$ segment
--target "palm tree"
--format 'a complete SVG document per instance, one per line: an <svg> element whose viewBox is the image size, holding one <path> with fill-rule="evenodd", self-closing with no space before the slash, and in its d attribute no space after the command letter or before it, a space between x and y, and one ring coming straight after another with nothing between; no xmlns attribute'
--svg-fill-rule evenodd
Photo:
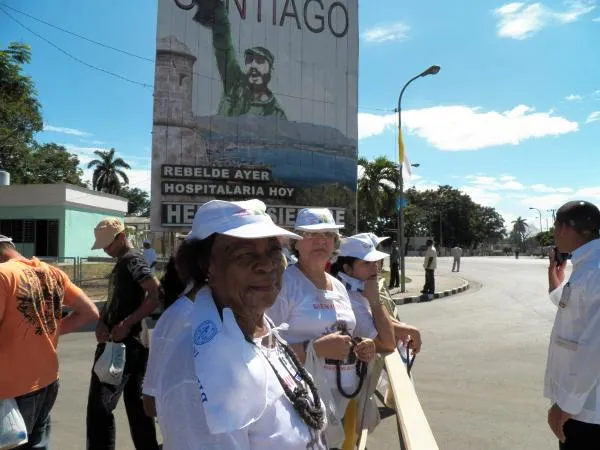
<svg viewBox="0 0 600 450"><path fill-rule="evenodd" d="M118 195L122 186L128 184L129 180L127 174L121 169L132 169L121 157L115 158L115 148L105 151L97 150L93 153L100 158L88 162L88 168L95 168L92 177L92 186L94 190L105 192L111 194Z"/></svg>
<svg viewBox="0 0 600 450"><path fill-rule="evenodd" d="M378 157L373 161L369 161L362 156L358 161L360 173L358 179L357 191L359 208L359 229L365 231L374 231L375 222L393 205L397 181L397 172L396 165L391 161L385 157Z"/></svg>
<svg viewBox="0 0 600 450"><path fill-rule="evenodd" d="M517 237L519 249L522 249L528 227L527 221L520 216L510 223L514 224L513 225L513 231Z"/></svg>

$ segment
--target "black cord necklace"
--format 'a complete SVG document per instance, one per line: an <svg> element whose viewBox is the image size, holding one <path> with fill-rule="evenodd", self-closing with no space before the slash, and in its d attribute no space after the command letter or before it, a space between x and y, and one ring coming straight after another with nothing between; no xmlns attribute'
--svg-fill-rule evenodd
<svg viewBox="0 0 600 450"><path fill-rule="evenodd" d="M354 348L362 339L356 336L352 341L352 345L350 349L348 364L355 364L356 373L359 379L357 388L350 394L343 389L341 379L341 366L343 362L338 360L333 361L336 367L336 381L337 387L342 396L348 399L351 399L357 396L361 390L365 380L368 366L366 362L359 360L354 353Z"/></svg>
<svg viewBox="0 0 600 450"><path fill-rule="evenodd" d="M282 349L284 353L291 361L300 378L293 390L289 387L287 382L284 380L268 357L264 355L266 359L276 376L287 397L304 422L312 429L317 430L322 430L324 426L324 412L321 406L321 401L316 387L311 377L299 361L291 348L279 340L275 334L275 345ZM312 395L312 402L305 387L301 383L303 382L308 386ZM254 340L248 336L245 336L246 341L256 346Z"/></svg>

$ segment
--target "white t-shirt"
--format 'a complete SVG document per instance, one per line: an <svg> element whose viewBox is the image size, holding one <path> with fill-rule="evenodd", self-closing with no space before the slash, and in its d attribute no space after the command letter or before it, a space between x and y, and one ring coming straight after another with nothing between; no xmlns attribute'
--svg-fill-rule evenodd
<svg viewBox="0 0 600 450"><path fill-rule="evenodd" d="M437 267L437 253L435 247L432 246L426 250L424 260L423 267L426 269L430 269L435 270ZM430 258L433 258L433 260L429 266L428 268L427 264Z"/></svg>
<svg viewBox="0 0 600 450"><path fill-rule="evenodd" d="M144 395L155 396L157 383L161 373L164 369L165 365L165 355L168 355L170 348L173 343L173 339L179 336L181 330L190 326L189 317L193 308L193 303L187 296L182 296L173 303L170 307L166 309L157 322L152 334L146 371L142 391Z"/></svg>
<svg viewBox="0 0 600 450"><path fill-rule="evenodd" d="M211 434L207 425L203 405L203 401L194 366L192 332L185 329L181 331L170 349L170 353L164 361L165 367L157 387L156 396L158 420L164 442L163 446L164 450L304 450L308 449L327 450L321 438L304 423L285 394L273 370L268 370L267 389L267 406L261 417L247 427L231 433ZM268 358L280 374L288 373L279 358L278 350L261 347L267 355L259 352L262 358ZM313 442L313 446L307 446L308 442Z"/></svg>
<svg viewBox="0 0 600 450"><path fill-rule="evenodd" d="M344 286L340 281L328 274L333 287L332 291L319 290L299 269L295 264L287 268L283 276L282 289L275 303L266 313L276 326L285 323L289 325L288 331L282 331L281 335L288 343L293 344L315 339L340 330L340 326L345 326L351 336L355 336L356 320L348 294ZM358 378L355 365L341 364L341 386L347 392L353 392L358 384ZM325 369L329 386L337 393L336 365L325 363Z"/></svg>

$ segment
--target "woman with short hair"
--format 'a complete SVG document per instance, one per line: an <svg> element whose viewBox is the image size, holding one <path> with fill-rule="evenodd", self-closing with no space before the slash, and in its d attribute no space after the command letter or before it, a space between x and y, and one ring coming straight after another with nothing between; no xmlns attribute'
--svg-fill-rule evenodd
<svg viewBox="0 0 600 450"><path fill-rule="evenodd" d="M229 202L213 200L198 208L188 240L196 241L202 247L197 253L192 277L195 284L201 287L195 298L189 327L180 333L166 358L156 394L158 417L163 434L165 450L233 449L240 450L287 449L291 450L326 449L322 433L326 424L324 409L314 383L293 352L284 342L265 312L274 302L280 290L283 265L281 238L299 239L298 236L275 225L266 211L266 206L261 201Z"/></svg>

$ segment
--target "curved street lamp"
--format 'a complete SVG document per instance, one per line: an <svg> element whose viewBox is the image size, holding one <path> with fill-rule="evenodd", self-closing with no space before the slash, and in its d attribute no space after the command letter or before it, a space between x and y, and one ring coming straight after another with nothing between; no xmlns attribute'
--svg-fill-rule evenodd
<svg viewBox="0 0 600 450"><path fill-rule="evenodd" d="M542 225L542 213L540 209L533 207L529 207L530 210L535 210L537 211L539 215L540 231L541 232L543 232L544 231Z"/></svg>
<svg viewBox="0 0 600 450"><path fill-rule="evenodd" d="M404 161L399 161L398 172L398 189L397 196L399 200L399 204L397 214L398 215L397 240L399 244L400 258L400 274L401 292L406 292L405 285L405 253L404 230L404 193L402 167ZM440 70L440 66L432 65L427 69L409 80L403 87L400 93L397 106L398 120L398 132L401 137L402 120L401 117L401 103L403 95L406 89L411 83L419 78L431 75L436 75Z"/></svg>

